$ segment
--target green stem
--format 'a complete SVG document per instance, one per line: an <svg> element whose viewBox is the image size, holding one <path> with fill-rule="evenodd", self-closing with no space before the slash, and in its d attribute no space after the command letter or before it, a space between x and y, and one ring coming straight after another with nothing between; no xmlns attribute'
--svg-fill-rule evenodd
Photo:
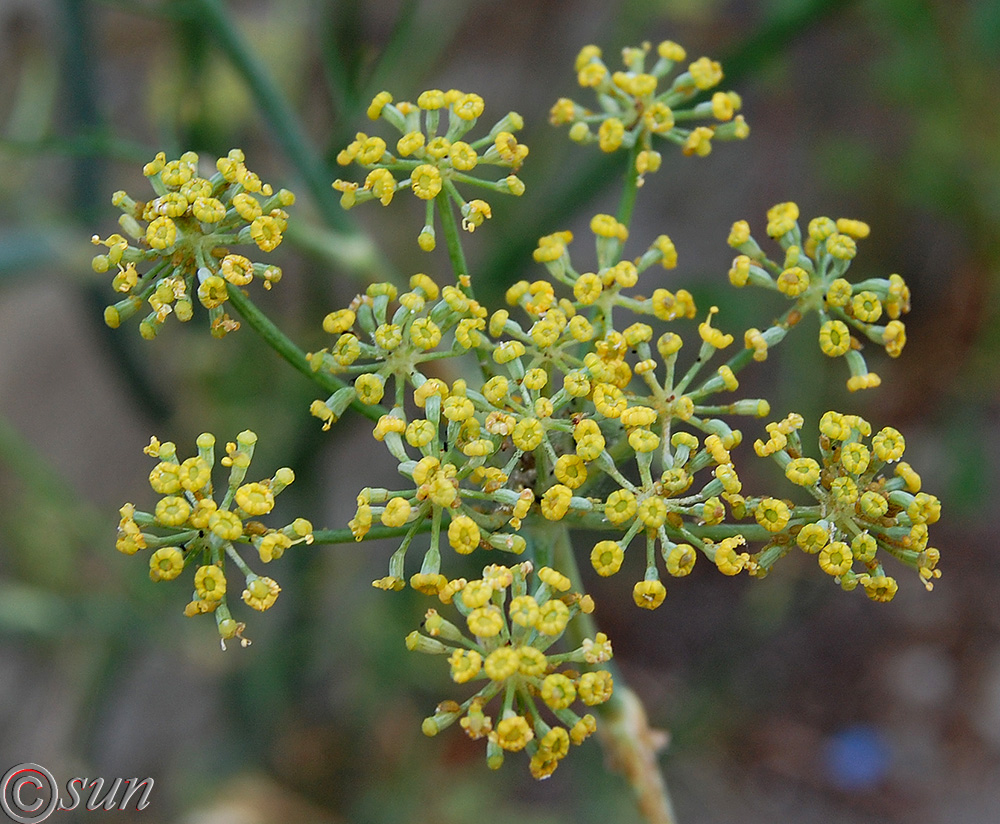
<svg viewBox="0 0 1000 824"><path fill-rule="evenodd" d="M628 153L628 167L626 173L625 183L622 193L617 214L618 221L629 228L637 196L639 176L636 166L636 159L641 146L637 142Z"/></svg>
<svg viewBox="0 0 1000 824"><path fill-rule="evenodd" d="M400 537L412 531L414 535L431 531L432 525L428 519L414 528L414 524L409 524L397 527L373 526L364 537L363 541ZM327 529L314 531L313 535L315 544L355 543L356 539L350 529Z"/></svg>
<svg viewBox="0 0 1000 824"><path fill-rule="evenodd" d="M298 371L330 393L347 386L345 382L328 373L313 370L305 353L290 339L265 315L256 306L239 287L227 283L229 302L245 321L262 339L272 349ZM372 420L376 421L389 411L380 405L368 406L355 400L350 406L356 411Z"/></svg>
<svg viewBox="0 0 1000 824"><path fill-rule="evenodd" d="M657 754L662 745L661 735L649 728L644 708L638 697L627 685L620 671L611 661L603 666L610 671L614 681L614 692L609 700L596 708L603 721L598 731L605 749L609 751L610 761L617 764L635 793L640 812L650 824L677 824L667 786L657 763ZM551 530L554 567L570 578L577 589L581 589L581 578L572 547L568 528L560 524ZM598 629L592 615L580 612L567 628L567 640L575 647L579 647L585 638L594 638Z"/></svg>
<svg viewBox="0 0 1000 824"><path fill-rule="evenodd" d="M456 280L464 275L469 276L469 271L461 241L461 237L452 206L446 192L442 190L436 197L437 205L441 219L450 261L455 274ZM468 297L475 298L471 284L462 289Z"/></svg>
<svg viewBox="0 0 1000 824"><path fill-rule="evenodd" d="M449 256L454 273L457 281L463 275L470 279L467 286L459 283L465 295L475 301L475 296L467 263L462 245L460 231L450 201L446 192L442 190L436 197L436 202L441 219ZM476 347L475 352L484 382L490 378L493 373L486 350L481 347Z"/></svg>

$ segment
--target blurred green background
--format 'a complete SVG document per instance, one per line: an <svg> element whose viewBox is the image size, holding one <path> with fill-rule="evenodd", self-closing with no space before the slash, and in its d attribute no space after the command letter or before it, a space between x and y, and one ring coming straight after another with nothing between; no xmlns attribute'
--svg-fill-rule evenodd
<svg viewBox="0 0 1000 824"><path fill-rule="evenodd" d="M852 267L852 279L902 273L914 293L907 348L898 362L870 361L884 385L863 397L847 395L846 369L819 354L813 321L743 382L770 398L777 416L795 408L813 422L828 407L857 412L906 434L909 460L945 505L934 534L945 575L930 594L903 569L896 602L884 606L841 592L806 558L788 558L766 581L731 580L703 567L673 585L662 609L643 615L630 604L631 577L589 582L622 669L672 743L662 760L682 822L995 822L1000 798L1000 585L991 490L997 484L997 277L1000 242L1000 3L939 0L616 0L493 2L1 0L0 37L0 771L34 760L57 776L151 776L157 781L144 822L454 822L635 820L628 788L605 768L599 746L581 747L548 782L535 783L515 757L496 775L486 769L482 748L452 730L432 742L419 734L420 719L454 692L440 662L407 654L402 639L422 618L421 598L375 591L390 550L379 543L296 549L275 570L284 592L273 610L249 624L253 647L221 653L211 619L183 619L184 587L149 583L144 564L113 551L118 506L151 504L142 449L153 433L189 454L201 430L227 440L248 426L262 436L253 464L262 476L287 463L298 475L277 513L340 529L352 514L357 487L393 477L385 451L369 448L367 421L346 420L325 434L305 410L317 392L244 329L218 342L199 324L168 323L155 343L141 341L132 323L112 333L100 320L111 287L90 269L90 236L116 230L112 191L144 192L141 166L159 150L218 156L240 145L252 170L298 193L288 240L274 255L286 278L257 301L306 350L326 345L319 321L377 275L448 272L443 252L425 255L414 244L422 215L405 201L341 213L331 190L335 153L367 124L363 109L380 88L409 99L427 87L456 87L484 95L488 123L513 108L525 117L527 194L513 203L494 198L494 218L466 244L481 298L494 305L507 284L541 271L527 264L539 234L585 227L592 213L614 209L617 168L547 125L547 108L561 95L588 102L576 84L571 62L582 44L600 44L611 66L621 46L670 38L723 62L726 86L741 93L752 136L697 160L671 152L641 191L632 235L638 246L666 231L679 248L680 264L662 283L691 288L701 308L717 303L723 330L763 326L782 311L778 300L729 288L727 230L739 218L761 231L768 206L793 198L804 214L857 217L873 227ZM764 466L750 488L776 481ZM763 421L743 427L749 444ZM382 252L353 236L360 227Z"/></svg>

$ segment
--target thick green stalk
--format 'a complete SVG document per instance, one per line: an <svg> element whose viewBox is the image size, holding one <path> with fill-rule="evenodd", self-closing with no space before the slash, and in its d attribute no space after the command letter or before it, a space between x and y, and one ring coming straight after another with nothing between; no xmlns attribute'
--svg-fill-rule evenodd
<svg viewBox="0 0 1000 824"><path fill-rule="evenodd" d="M450 260L457 280L464 275L468 280L468 285L460 285L465 295L471 299L475 300L475 295L468 266L462 245L461 236L454 213L446 192L442 190L436 197L437 203L437 210L440 214ZM489 363L487 352L478 346L475 351L480 370L484 381L489 379L493 374Z"/></svg>
<svg viewBox="0 0 1000 824"><path fill-rule="evenodd" d="M628 154L628 167L626 171L626 176L617 214L617 220L629 228L632 217L639 187L639 176L636 166L636 159L640 149L638 141L630 150Z"/></svg>
<svg viewBox="0 0 1000 824"><path fill-rule="evenodd" d="M613 674L614 690L609 701L597 707L602 722L598 731L610 760L621 771L632 788L641 813L649 824L677 824L667 786L657 761L657 755L666 742L664 734L649 727L644 707L636 694L629 688L617 667L609 662L603 666ZM555 568L570 577L578 591L583 586L573 550L568 528L561 524L554 524L545 529L544 538L551 539ZM567 639L576 647L586 638L594 638L597 632L596 623L591 615L579 613L567 628Z"/></svg>
<svg viewBox="0 0 1000 824"><path fill-rule="evenodd" d="M393 538L404 536L412 530L414 534L431 532L432 524L430 520L426 520L414 530L412 523L397 527L372 526L364 537L363 541ZM314 543L319 544L351 543L357 541L350 529L326 529L313 532Z"/></svg>
<svg viewBox="0 0 1000 824"><path fill-rule="evenodd" d="M327 372L313 370L305 353L290 339L265 315L250 300L240 288L227 283L230 304L265 343L297 370L325 390L332 393L349 385ZM381 406L370 406L362 404L355 400L350 406L364 416L376 421L389 410Z"/></svg>
<svg viewBox="0 0 1000 824"><path fill-rule="evenodd" d="M448 253L456 278L470 275L461 242L461 237L452 207L446 192L442 190L436 197L438 210L442 222ZM462 287L467 296L474 298L473 290L471 285Z"/></svg>

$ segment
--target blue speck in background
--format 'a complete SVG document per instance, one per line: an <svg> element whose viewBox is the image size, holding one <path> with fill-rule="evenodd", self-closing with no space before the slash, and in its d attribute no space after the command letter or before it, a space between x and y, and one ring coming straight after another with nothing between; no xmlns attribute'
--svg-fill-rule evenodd
<svg viewBox="0 0 1000 824"><path fill-rule="evenodd" d="M869 725L857 724L842 729L827 737L824 746L824 759L828 780L841 790L870 790L881 782L887 773L891 758L889 748L877 730Z"/></svg>

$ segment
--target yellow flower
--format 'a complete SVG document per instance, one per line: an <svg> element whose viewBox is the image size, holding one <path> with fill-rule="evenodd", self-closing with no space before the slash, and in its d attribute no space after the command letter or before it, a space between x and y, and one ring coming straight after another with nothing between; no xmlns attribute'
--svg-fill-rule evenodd
<svg viewBox="0 0 1000 824"><path fill-rule="evenodd" d="M830 490L831 494L838 504L842 505L854 504L858 499L858 490L857 485L853 479L845 476L834 479L831 483Z"/></svg>
<svg viewBox="0 0 1000 824"><path fill-rule="evenodd" d="M163 461L156 465L150 473L149 480L152 489L159 494L169 495L181 491L180 466L175 463Z"/></svg>
<svg viewBox="0 0 1000 824"><path fill-rule="evenodd" d="M484 101L479 95L472 93L462 94L451 104L452 111L461 119L467 121L473 121L481 115L484 109Z"/></svg>
<svg viewBox="0 0 1000 824"><path fill-rule="evenodd" d="M878 546L876 538L867 532L862 532L855 536L851 543L851 550L854 558L866 564L873 561L877 552Z"/></svg>
<svg viewBox="0 0 1000 824"><path fill-rule="evenodd" d="M635 452L640 453L647 453L655 451L659 447L660 441L659 436L652 432L646 429L639 428L631 431L628 435L628 443Z"/></svg>
<svg viewBox="0 0 1000 824"><path fill-rule="evenodd" d="M570 617L569 609L563 601L558 599L550 599L539 606L539 614L534 626L545 635L555 636L561 634L565 629Z"/></svg>
<svg viewBox="0 0 1000 824"><path fill-rule="evenodd" d="M471 518L465 515L461 515L452 519L448 529L448 540L453 549L460 554L469 554L479 545L481 538L479 527Z"/></svg>
<svg viewBox="0 0 1000 824"><path fill-rule="evenodd" d="M496 725L496 729L490 733L490 739L503 749L509 751L519 751L525 748L534 737L534 733L524 716L515 715L503 719Z"/></svg>
<svg viewBox="0 0 1000 824"><path fill-rule="evenodd" d="M440 328L429 318L422 317L414 320L410 328L410 337L413 343L420 348L425 350L429 350L435 348L440 343L442 335Z"/></svg>
<svg viewBox="0 0 1000 824"><path fill-rule="evenodd" d="M667 554L665 560L666 568L669 574L675 577L683 577L689 574L692 570L697 558L697 554L692 546L688 544L677 544Z"/></svg>
<svg viewBox="0 0 1000 824"><path fill-rule="evenodd" d="M431 200L439 194L443 185L440 171L434 166L427 164L422 164L414 169L411 173L411 188L417 197L424 200Z"/></svg>
<svg viewBox="0 0 1000 824"><path fill-rule="evenodd" d="M555 484L543 494L540 504L541 512L546 519L556 521L561 520L568 512L573 491L568 486L561 484Z"/></svg>
<svg viewBox="0 0 1000 824"><path fill-rule="evenodd" d="M777 286L778 290L789 297L796 297L805 292L808 287L810 282L808 273L802 267L794 266L783 271L777 278Z"/></svg>
<svg viewBox="0 0 1000 824"><path fill-rule="evenodd" d="M898 589L898 584L892 577L881 575L875 576L862 576L862 582L866 593L871 600L882 602L887 602L892 600Z"/></svg>
<svg viewBox="0 0 1000 824"><path fill-rule="evenodd" d="M598 143L601 150L607 153L613 152L621 147L625 132L624 125L621 120L615 117L608 117L601 124L598 130Z"/></svg>
<svg viewBox="0 0 1000 824"><path fill-rule="evenodd" d="M588 737L596 731L596 720L593 715L587 714L574 724L570 731L570 737L573 743L579 745L583 743Z"/></svg>
<svg viewBox="0 0 1000 824"><path fill-rule="evenodd" d="M250 260L240 255L230 254L225 256L220 265L220 272L224 279L230 283L237 286L243 286L248 284L252 281L253 275L253 265Z"/></svg>
<svg viewBox="0 0 1000 824"><path fill-rule="evenodd" d="M636 511L638 518L647 527L651 529L657 529L662 526L666 521L668 510L667 505L664 499L655 495L651 495L638 504Z"/></svg>
<svg viewBox="0 0 1000 824"><path fill-rule="evenodd" d="M848 327L840 320L828 320L822 326L819 333L820 348L824 354L830 357L835 357L843 355L851 349L851 337Z"/></svg>
<svg viewBox="0 0 1000 824"><path fill-rule="evenodd" d="M858 504L861 512L865 517L872 519L877 519L882 517L886 514L888 507L888 502L884 496L874 491L869 490L862 494Z"/></svg>
<svg viewBox="0 0 1000 824"><path fill-rule="evenodd" d="M854 317L863 322L869 323L873 323L878 320L882 313L882 306L881 302L876 294L870 291L863 291L853 296L851 305Z"/></svg>
<svg viewBox="0 0 1000 824"><path fill-rule="evenodd" d="M841 454L841 463L850 474L857 475L863 474L868 468L870 461L870 453L867 446L861 443L853 442L844 445Z"/></svg>
<svg viewBox="0 0 1000 824"><path fill-rule="evenodd" d="M842 307L846 305L851 298L853 290L852 284L843 278L838 278L831 282L826 295L826 300L829 305L837 307Z"/></svg>
<svg viewBox="0 0 1000 824"><path fill-rule="evenodd" d="M816 554L826 545L829 540L829 534L826 528L822 525L818 523L811 523L802 527L796 538L797 545L804 551L810 554Z"/></svg>
<svg viewBox="0 0 1000 824"><path fill-rule="evenodd" d="M508 645L497 649L488 654L483 664L483 668L487 676L494 681L504 681L518 672L519 662L518 651Z"/></svg>
<svg viewBox="0 0 1000 824"><path fill-rule="evenodd" d="M251 237L260 249L267 252L273 251L282 241L282 223L272 215L260 215L251 223L250 232Z"/></svg>
<svg viewBox="0 0 1000 824"><path fill-rule="evenodd" d="M585 306L593 304L599 298L603 288L601 278L593 273L584 273L578 277L574 284L573 289L574 295L579 303Z"/></svg>
<svg viewBox="0 0 1000 824"><path fill-rule="evenodd" d="M714 562L721 573L730 576L736 575L745 568L750 559L747 553L736 554L735 548L746 543L745 538L741 535L725 538L716 546Z"/></svg>
<svg viewBox="0 0 1000 824"><path fill-rule="evenodd" d="M851 569L853 561L853 555L849 546L841 541L836 541L826 545L820 550L818 560L822 570L832 576L841 576Z"/></svg>
<svg viewBox="0 0 1000 824"><path fill-rule="evenodd" d="M804 457L791 460L785 467L785 473L787 478L794 483L801 486L812 486L818 482L820 474L820 465L813 459Z"/></svg>
<svg viewBox="0 0 1000 824"><path fill-rule="evenodd" d="M572 587L572 583L569 578L551 567L542 566L537 573L540 580L554 590L560 592L564 592L569 591Z"/></svg>
<svg viewBox="0 0 1000 824"><path fill-rule="evenodd" d="M158 523L164 526L173 527L181 527L187 520L191 513L191 506L184 498L176 496L166 496L158 502L155 509L155 516Z"/></svg>
<svg viewBox="0 0 1000 824"><path fill-rule="evenodd" d="M885 427L872 438L872 447L875 454L878 459L885 462L895 461L902 457L905 449L905 441L902 435L892 427Z"/></svg>
<svg viewBox="0 0 1000 824"><path fill-rule="evenodd" d="M583 651L585 661L590 664L602 663L610 660L613 656L612 645L606 634L602 632L598 632L593 639L585 638L582 643L581 648Z"/></svg>
<svg viewBox="0 0 1000 824"><path fill-rule="evenodd" d="M356 317L355 313L348 309L342 309L328 314L324 317L323 324L323 328L327 333L339 335L351 329L355 321Z"/></svg>
<svg viewBox="0 0 1000 824"><path fill-rule="evenodd" d="M788 523L791 514L786 503L775 498L765 498L760 503L754 513L757 522L769 532L780 532Z"/></svg>
<svg viewBox="0 0 1000 824"><path fill-rule="evenodd" d="M612 696L613 686L613 680L610 672L603 669L582 674L577 684L578 695L585 705L592 706L606 702Z"/></svg>
<svg viewBox="0 0 1000 824"><path fill-rule="evenodd" d="M712 327L711 324L712 316L719 311L718 307L714 306L710 309L708 318L698 328L699 334L704 341L717 349L723 349L729 346L733 341L733 336L728 334L724 334L719 330Z"/></svg>
<svg viewBox="0 0 1000 824"><path fill-rule="evenodd" d="M249 515L254 516L264 515L272 510L274 505L274 495L269 487L259 483L249 483L239 487L235 494L235 500L238 506Z"/></svg>
<svg viewBox="0 0 1000 824"><path fill-rule="evenodd" d="M712 147L711 140L714 135L713 128L702 126L698 126L689 134L682 147L682 153L686 156L696 155L700 157L704 157L711 153Z"/></svg>
<svg viewBox="0 0 1000 824"><path fill-rule="evenodd" d="M233 541L239 539L243 532L243 525L240 519L235 513L225 510L216 510L209 516L208 527L213 533L224 540Z"/></svg>
<svg viewBox="0 0 1000 824"><path fill-rule="evenodd" d="M494 361L499 364L504 364L509 363L524 355L526 351L524 344L519 341L513 340L501 342L494 351L493 356Z"/></svg>
<svg viewBox="0 0 1000 824"><path fill-rule="evenodd" d="M606 577L613 575L619 571L624 559L624 552L617 542L609 540L602 540L595 545L590 556L592 566L599 575Z"/></svg>
<svg viewBox="0 0 1000 824"><path fill-rule="evenodd" d="M607 418L616 418L624 412L628 404L624 394L618 387L608 383L599 383L594 389L594 408Z"/></svg>
<svg viewBox="0 0 1000 824"><path fill-rule="evenodd" d="M721 82L723 75L721 64L706 57L702 57L690 64L689 69L696 87L700 90L707 90L717 85Z"/></svg>
<svg viewBox="0 0 1000 824"><path fill-rule="evenodd" d="M410 503L404 498L400 497L396 497L389 500L381 516L381 520L384 525L390 527L398 527L403 525L409 520L412 510Z"/></svg>
<svg viewBox="0 0 1000 824"><path fill-rule="evenodd" d="M447 659L451 668L451 677L457 683L464 683L476 677L482 668L483 660L479 652L475 650L455 649Z"/></svg>
<svg viewBox="0 0 1000 824"><path fill-rule="evenodd" d="M226 578L221 568L213 564L199 567L195 574L194 585L199 598L204 601L220 601L226 593Z"/></svg>
<svg viewBox="0 0 1000 824"><path fill-rule="evenodd" d="M251 607L259 611L265 611L273 605L280 591L280 587L273 579L266 577L258 577L248 583L242 594L243 600Z"/></svg>
<svg viewBox="0 0 1000 824"><path fill-rule="evenodd" d="M845 234L837 232L829 236L826 240L826 248L828 253L833 257L840 260L850 260L855 257L857 250L856 242L853 238Z"/></svg>
<svg viewBox="0 0 1000 824"><path fill-rule="evenodd" d="M509 606L509 614L512 622L522 627L534 627L538 619L540 612L539 606L533 597L529 595L521 595L512 599Z"/></svg>
<svg viewBox="0 0 1000 824"><path fill-rule="evenodd" d="M799 216L799 209L796 203L792 202L778 203L767 211L767 233L770 237L779 238L792 231Z"/></svg>
<svg viewBox="0 0 1000 824"><path fill-rule="evenodd" d="M644 580L636 583L633 589L633 599L636 605L645 609L655 609L663 603L667 594L665 586L658 580ZM583 684L581 678L581 696L588 705L593 704L582 696ZM584 677L595 675L593 673L587 673Z"/></svg>
<svg viewBox="0 0 1000 824"><path fill-rule="evenodd" d="M941 509L941 505L936 496L921 492L918 492L910 504L907 509L907 514L914 524L933 524L939 520Z"/></svg>
<svg viewBox="0 0 1000 824"><path fill-rule="evenodd" d="M517 662L517 671L522 675L528 677L538 677L544 674L549 665L545 654L534 646L522 646L515 649L515 653Z"/></svg>
<svg viewBox="0 0 1000 824"><path fill-rule="evenodd" d="M587 480L587 470L585 462L576 454L564 454L558 458L554 467L554 473L557 480L571 489L578 489Z"/></svg>
<svg viewBox="0 0 1000 824"><path fill-rule="evenodd" d="M148 224L145 235L146 241L150 247L159 251L163 251L173 246L177 237L177 230L176 225L170 217L164 215L156 218Z"/></svg>
<svg viewBox="0 0 1000 824"><path fill-rule="evenodd" d="M511 435L512 441L517 448L526 452L530 452L539 447L544 439L544 428L537 418L522 418L515 425Z"/></svg>
<svg viewBox="0 0 1000 824"><path fill-rule="evenodd" d="M271 532L262 537L256 545L258 550L259 557L263 563L268 563L282 556L285 550L292 546L292 539L280 532Z"/></svg>
<svg viewBox="0 0 1000 824"><path fill-rule="evenodd" d="M549 675L543 680L540 692L543 701L553 710L567 709L576 699L577 691L574 682L568 677L560 673L554 673Z"/></svg>
<svg viewBox="0 0 1000 824"><path fill-rule="evenodd" d="M499 634L503 628L504 621L502 613L496 605L491 604L474 610L467 616L467 622L469 629L472 634L481 638L491 638Z"/></svg>
<svg viewBox="0 0 1000 824"><path fill-rule="evenodd" d="M183 569L184 561L184 555L179 547L162 547L154 552L150 558L150 577L152 581L166 581L176 579Z"/></svg>

